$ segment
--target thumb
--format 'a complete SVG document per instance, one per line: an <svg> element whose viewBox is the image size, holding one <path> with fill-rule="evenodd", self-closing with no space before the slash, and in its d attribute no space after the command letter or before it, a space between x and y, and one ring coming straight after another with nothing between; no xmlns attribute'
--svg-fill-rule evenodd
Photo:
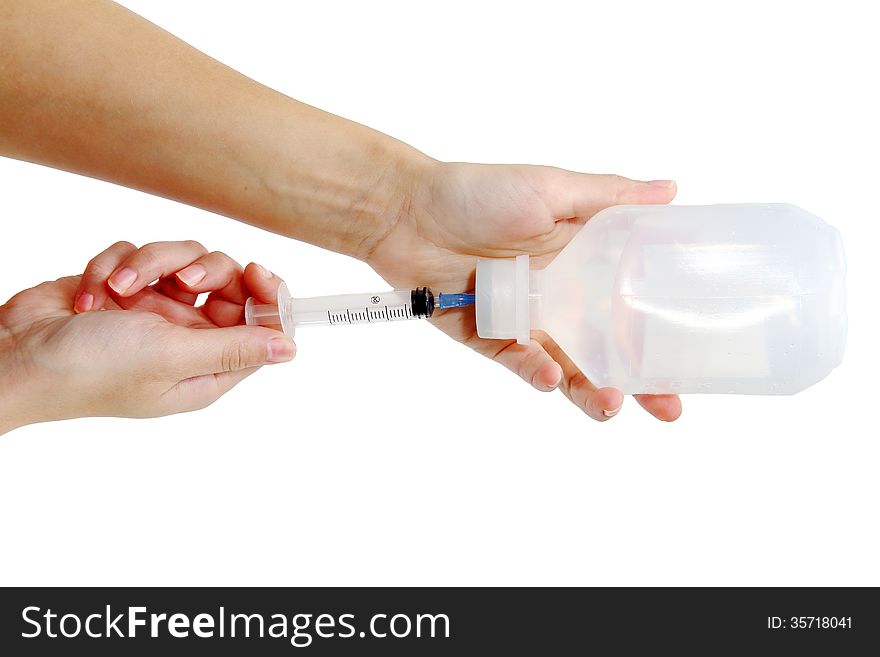
<svg viewBox="0 0 880 657"><path fill-rule="evenodd" d="M574 217L587 219L606 207L625 204L665 204L671 202L676 193L676 183L671 180L640 181L613 174L589 174L564 171L564 192L557 195L565 207L558 209L559 218L569 218Z"/></svg>
<svg viewBox="0 0 880 657"><path fill-rule="evenodd" d="M174 351L188 377L227 372L235 372L264 365L290 361L295 356L296 346L292 339L278 331L262 327L248 326L208 329L195 329L180 327L178 336L174 338L178 346Z"/></svg>

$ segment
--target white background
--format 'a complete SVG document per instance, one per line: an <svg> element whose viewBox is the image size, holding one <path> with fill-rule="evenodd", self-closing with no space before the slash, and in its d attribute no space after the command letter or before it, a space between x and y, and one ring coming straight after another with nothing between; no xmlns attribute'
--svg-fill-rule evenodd
<svg viewBox="0 0 880 657"><path fill-rule="evenodd" d="M866 3L501 2L138 2L126 5L236 69L303 101L386 131L441 159L552 164L579 170L678 180L680 203L783 201L800 205L841 229L847 250L850 333L845 363L817 386L793 397L690 396L680 421L667 425L650 418L629 398L620 415L604 425L595 424L558 394L542 394L424 323L301 330L294 363L266 368L205 412L156 420L90 419L24 428L0 439L0 583L125 585L568 584L880 585L878 514L877 346L878 227L878 41ZM81 271L87 260L115 240L197 239L244 262L256 260L286 277L297 296L386 288L381 279L361 263L159 198L29 164L0 159L2 298L43 280Z"/></svg>

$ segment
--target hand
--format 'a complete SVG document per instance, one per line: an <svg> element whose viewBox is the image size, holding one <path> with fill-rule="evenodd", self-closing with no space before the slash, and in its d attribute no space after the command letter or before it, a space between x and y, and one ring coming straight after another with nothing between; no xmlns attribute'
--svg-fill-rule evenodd
<svg viewBox="0 0 880 657"><path fill-rule="evenodd" d="M416 185L409 204L384 237L373 245L366 259L384 278L397 287L428 285L437 291L472 291L477 257L506 257L525 253L532 256L532 266L543 267L570 241L581 225L601 209L618 204L669 203L677 191L672 181L640 182L617 176L581 174L550 167L515 165L484 165L433 163L423 166L422 182ZM621 392L612 388L597 389L544 332L534 331L530 345L478 338L473 308L444 312L434 321L445 333L511 369L536 388L545 392L560 387L570 400L596 420L605 421L619 412L624 398ZM679 397L672 395L636 395L638 402L655 417L670 422L682 413Z"/></svg>
<svg viewBox="0 0 880 657"><path fill-rule="evenodd" d="M268 328L241 326L245 299L251 295L263 302L274 302L281 280L254 263L243 269L223 253L209 253L196 242L156 243L139 249L120 241L92 260L83 275L64 278L19 293L0 309L0 433L34 422L89 416L154 417L206 407L262 365L290 360L295 354L294 342L279 332ZM209 291L205 304L196 308L197 295Z"/></svg>

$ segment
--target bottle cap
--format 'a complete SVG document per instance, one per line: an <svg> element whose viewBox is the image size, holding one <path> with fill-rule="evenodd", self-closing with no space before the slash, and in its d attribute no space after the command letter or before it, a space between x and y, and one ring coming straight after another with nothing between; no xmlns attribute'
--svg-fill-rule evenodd
<svg viewBox="0 0 880 657"><path fill-rule="evenodd" d="M529 283L529 255L521 255L513 258L478 259L476 275L476 316L477 332L480 338L503 339L515 339L520 344L530 344Z"/></svg>

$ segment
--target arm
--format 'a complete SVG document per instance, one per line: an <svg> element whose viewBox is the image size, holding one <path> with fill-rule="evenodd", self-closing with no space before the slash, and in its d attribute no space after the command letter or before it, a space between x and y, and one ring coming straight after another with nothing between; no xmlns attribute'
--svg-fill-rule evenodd
<svg viewBox="0 0 880 657"><path fill-rule="evenodd" d="M305 105L251 80L197 50L134 13L108 0L0 0L0 150L0 154L99 178L201 207L278 233L350 255L364 257L400 210L406 196L400 189L415 182L418 169L432 161L409 146L366 127Z"/></svg>
<svg viewBox="0 0 880 657"><path fill-rule="evenodd" d="M428 285L439 291L471 290L476 258L527 253L544 265L567 244L581 223L603 208L620 203L667 203L676 195L672 181L639 182L616 176L582 174L549 167L441 163L390 137L303 104L250 80L198 51L140 17L107 0L0 0L0 154L90 175L195 205L278 233L363 259L395 286ZM435 323L449 335L507 367L542 392L558 388L593 418L604 421L617 413L624 399L617 389L596 389L546 335L535 334L530 346L481 339L476 335L472 309L442 314ZM100 307L106 297L105 286L90 283L106 274L87 271L77 296L77 312ZM677 396L641 396L636 399L659 419L673 420L681 411Z"/></svg>

